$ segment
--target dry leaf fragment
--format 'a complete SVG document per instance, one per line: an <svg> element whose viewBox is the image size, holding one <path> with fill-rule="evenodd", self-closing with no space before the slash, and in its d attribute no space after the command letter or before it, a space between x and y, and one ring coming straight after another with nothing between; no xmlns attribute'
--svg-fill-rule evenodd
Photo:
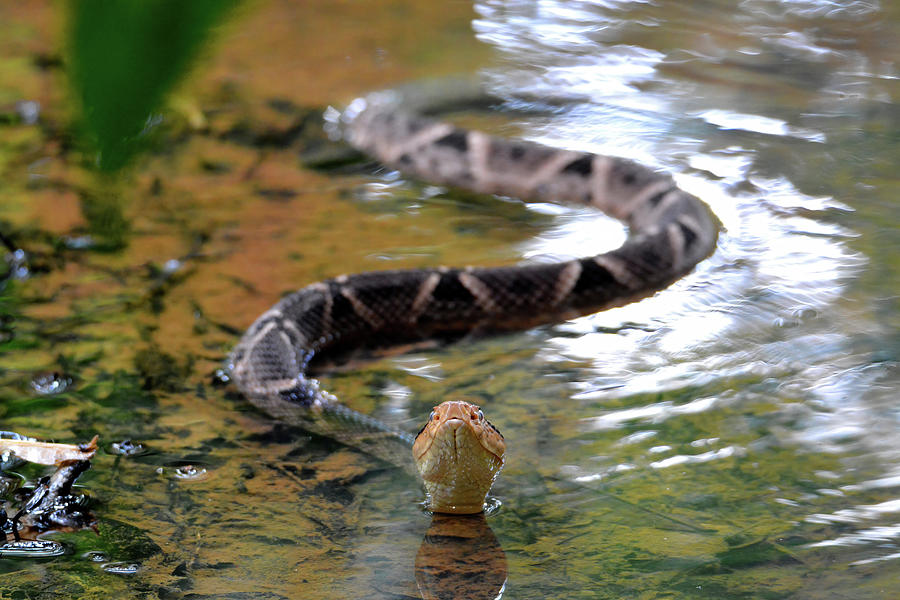
<svg viewBox="0 0 900 600"><path fill-rule="evenodd" d="M97 449L98 436L94 436L90 443L77 445L63 444L25 440L19 440L0 438L0 456L9 453L28 462L46 465L57 465L69 461L75 461L88 460L93 457Z"/></svg>

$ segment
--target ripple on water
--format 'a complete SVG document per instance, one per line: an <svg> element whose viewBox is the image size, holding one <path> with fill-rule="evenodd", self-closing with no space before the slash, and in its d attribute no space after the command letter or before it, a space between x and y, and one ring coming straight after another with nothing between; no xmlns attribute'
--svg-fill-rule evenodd
<svg viewBox="0 0 900 600"><path fill-rule="evenodd" d="M709 2L701 11L687 5L669 12L652 3L607 1L587 3L513 1L476 3L475 34L510 59L486 77L493 92L507 99L510 110L552 108L550 118L528 116L522 130L528 139L575 149L622 155L672 172L679 186L707 202L724 225L716 253L688 276L653 298L554 327L537 359L577 374L570 378L565 431L576 450L562 450L565 477L580 482L653 480L677 481L682 469L687 479L718 472L716 464L736 464L750 483L736 492L750 497L777 479L785 529L802 520L804 507L817 503L806 523L828 526L811 548L865 547L869 553L850 565L900 559L896 501L872 502L900 486L896 443L900 422L893 391L879 391L880 380L896 381L895 367L874 361L870 346L886 342L883 328L873 317L857 284L871 260L860 252L860 234L845 225L867 218L852 211L870 209L840 163L866 129L862 115L889 102L897 67L863 37L876 33L891 49L894 36L885 35L897 13L881 10L878 2L824 0ZM624 228L602 217L556 210L554 227L519 248L524 259L582 256L608 250L624 237ZM829 482L811 493L806 483L823 464L828 464ZM851 117L851 148L845 148L848 131L834 117ZM841 174L826 173L821 165L836 165Z"/></svg>
<svg viewBox="0 0 900 600"><path fill-rule="evenodd" d="M746 114L720 109L712 109L696 114L697 117L724 130L729 130L733 129L759 133L767 135L793 137L816 143L825 143L826 139L824 133L792 126L782 120L758 115Z"/></svg>
<svg viewBox="0 0 900 600"><path fill-rule="evenodd" d="M851 565L861 565L893 560L900 557L900 553L893 552L900 544L900 523L896 522L900 507L900 500L896 499L872 505L860 505L852 508L840 509L831 513L818 513L807 516L806 522L816 524L841 525L841 533L834 537L807 544L807 548L832 548L849 547L865 553L866 557L852 561ZM845 531L848 525L854 527L850 532Z"/></svg>
<svg viewBox="0 0 900 600"><path fill-rule="evenodd" d="M684 465L688 464L703 463L715 460L737 456L742 456L746 454L745 450L738 446L728 446L723 448L702 453L689 455L676 455L657 461L651 462L649 466L655 469L661 469Z"/></svg>

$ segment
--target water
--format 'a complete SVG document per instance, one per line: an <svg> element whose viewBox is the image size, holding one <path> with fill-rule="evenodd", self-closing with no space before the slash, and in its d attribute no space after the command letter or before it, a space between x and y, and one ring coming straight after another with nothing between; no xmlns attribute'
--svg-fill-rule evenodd
<svg viewBox="0 0 900 600"><path fill-rule="evenodd" d="M417 597L417 561L429 523L415 480L339 444L273 423L209 377L243 328L287 290L342 272L440 264L487 264L585 255L618 245L625 233L617 222L581 210L464 199L378 171L314 172L297 165L298 143L262 146L263 133L286 130L304 118L303 107L321 107L416 77L480 71L510 110L492 127L546 143L624 155L672 172L680 185L709 203L724 226L717 252L684 280L646 301L550 328L398 357L325 377L324 385L351 406L415 431L435 403L452 397L474 399L507 437L509 459L494 492L501 505L487 520L494 577L508 598L892 598L900 589L898 350L897 249L898 8L886 2L773 1L658 3L654 2L490 2L392 7L260 4L229 29L167 118L163 139L118 191L128 202L132 234L127 248L111 255L91 250L80 227L79 192L85 177L74 158L59 152L53 127L5 126L3 219L27 253L27 270L5 289L0 332L0 429L61 441L86 441L99 432L103 449L80 482L92 499L98 530L52 536L70 549L63 558L0 559L1 591L53 589L73 597ZM17 9L2 21L19 23L4 46L0 102L37 101L44 122L60 123L66 110L52 75L26 65L22 53L51 51L38 25L51 17L38 9ZM49 395L34 386L59 380ZM199 108L204 126L190 123Z"/></svg>

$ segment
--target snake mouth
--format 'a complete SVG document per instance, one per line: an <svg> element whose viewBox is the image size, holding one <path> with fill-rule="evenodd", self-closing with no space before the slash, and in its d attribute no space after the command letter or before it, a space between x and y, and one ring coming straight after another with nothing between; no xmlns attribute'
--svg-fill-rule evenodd
<svg viewBox="0 0 900 600"><path fill-rule="evenodd" d="M465 427L466 423L461 419L453 418L445 422L444 427L446 429L452 430L452 453L454 458L458 461L460 458L460 447L464 445L465 441L461 438L466 435L471 435L471 433L465 431Z"/></svg>
<svg viewBox="0 0 900 600"><path fill-rule="evenodd" d="M420 446L419 457L431 451L436 444L439 445L446 458L451 458L457 461L460 457L460 447L465 444L463 436L467 435L467 429L465 421L457 418L452 418L445 421L430 431L425 443ZM469 431L468 435L472 435Z"/></svg>
<svg viewBox="0 0 900 600"><path fill-rule="evenodd" d="M474 427L463 419L452 418L445 421L431 431L425 443L421 444L417 456L420 458L434 450L442 453L444 459L458 464L472 459L473 455L480 453L490 454L498 460L503 460L502 456L498 456L496 452L485 444Z"/></svg>

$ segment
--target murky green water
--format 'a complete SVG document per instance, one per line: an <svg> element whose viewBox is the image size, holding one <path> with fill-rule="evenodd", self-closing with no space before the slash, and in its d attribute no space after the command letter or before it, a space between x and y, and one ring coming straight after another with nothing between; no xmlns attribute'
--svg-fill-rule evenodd
<svg viewBox="0 0 900 600"><path fill-rule="evenodd" d="M415 77L482 71L490 88L517 109L500 128L560 146L626 155L675 173L680 185L709 202L725 227L717 253L674 287L644 302L550 328L391 359L326 377L323 383L349 405L412 429L443 399L462 396L479 402L508 439L508 463L494 492L503 506L486 520L506 558L506 598L894 598L900 591L900 411L898 407L898 196L900 11L890 2L773 1L653 3L524 2L348 4L271 2L251 6L229 26L165 114L152 149L116 187L101 192L124 199L130 226L127 248L110 253L90 248L80 206L99 189L67 139L68 111L51 7L0 8L0 187L2 232L27 252L26 270L0 294L0 429L71 443L99 434L103 449L80 482L98 520L97 530L55 536L71 549L64 557L36 560L0 558L0 597L331 598L418 598L416 559L429 524L416 482L399 471L333 442L275 423L209 377L245 326L282 294L322 277L370 269L445 264L489 264L591 254L624 239L618 223L585 212L464 199L372 169L313 171L297 157L324 154L313 110ZM109 444L127 439L143 444L145 453L116 456ZM21 119L21 99L40 103L38 123ZM43 387L52 371L72 377L63 391Z"/></svg>

